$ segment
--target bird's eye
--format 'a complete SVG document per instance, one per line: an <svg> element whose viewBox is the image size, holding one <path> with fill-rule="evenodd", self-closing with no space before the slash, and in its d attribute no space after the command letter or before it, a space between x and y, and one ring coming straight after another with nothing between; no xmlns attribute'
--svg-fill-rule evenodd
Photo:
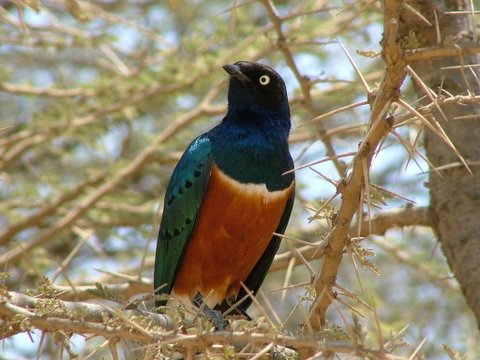
<svg viewBox="0 0 480 360"><path fill-rule="evenodd" d="M264 86L268 85L270 82L270 77L267 75L261 75L259 79L259 83Z"/></svg>

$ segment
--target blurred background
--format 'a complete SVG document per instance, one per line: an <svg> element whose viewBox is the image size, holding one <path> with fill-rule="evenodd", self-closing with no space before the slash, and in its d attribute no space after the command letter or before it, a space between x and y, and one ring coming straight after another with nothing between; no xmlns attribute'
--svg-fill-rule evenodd
<svg viewBox="0 0 480 360"><path fill-rule="evenodd" d="M92 294L76 295L75 288L98 283L106 286L131 282L129 287L116 292L126 299L151 291L153 256L165 189L174 166L191 140L219 123L226 111L227 77L221 66L238 60L259 61L274 67L286 80L292 111L291 149L297 167L320 160L324 161L297 171L297 194L295 208L286 235L297 240L284 240L280 253L286 261L277 261L263 286L259 299L269 315L289 332L297 333L314 296L309 292L310 270L288 252L293 248L324 240L330 230L331 218L341 199L325 204L336 192L335 183L341 179L365 132L370 114L365 90L346 53L350 55L372 89L379 85L385 67L379 55L383 27L381 2L370 0L349 1L275 1L275 10L282 24L274 23L265 5L258 1L77 1L0 1L0 284L6 289L25 293L45 283L46 276L55 288L65 291L64 299L102 302ZM398 353L407 356L426 338L420 351L426 358L447 359L452 357L443 348L443 343L471 359L480 357L480 343L475 323L429 227L409 226L388 229L384 236L371 235L357 245L365 251L367 262L360 263L350 254L345 255L337 282L377 310L373 313L350 297L330 309L328 325L342 333L355 311L373 347L380 334L374 317L376 311L384 338L403 330L405 345ZM418 124L411 122L396 128L397 136L389 135L373 162L370 181L378 187L370 206L363 209L366 215L406 208L428 206L428 166L424 160ZM2 340L0 359L61 358L55 338L35 330ZM84 357L103 342L73 334L65 357ZM407 80L402 88L405 100L413 104L415 96ZM319 115L356 103L349 109L309 123ZM321 260L305 256L314 272L319 270ZM250 315L259 316L264 312L252 305ZM417 152L412 157L405 143L413 144Z"/></svg>

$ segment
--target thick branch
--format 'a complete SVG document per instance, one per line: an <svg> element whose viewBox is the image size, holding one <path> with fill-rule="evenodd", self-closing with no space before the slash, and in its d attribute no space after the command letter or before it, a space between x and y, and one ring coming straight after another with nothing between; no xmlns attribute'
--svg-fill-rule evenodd
<svg viewBox="0 0 480 360"><path fill-rule="evenodd" d="M324 263L315 285L317 297L310 312L308 320L314 330L321 329L324 325L327 310L335 296L332 290L341 263L344 247L348 244L350 227L354 215L359 208L362 193L367 181L365 169L369 169L374 155L380 142L389 134L390 126L386 118L389 106L398 99L400 87L406 75L406 64L400 44L398 34L399 12L402 2L397 0L385 1L384 30L384 38L382 42L382 55L386 65L386 73L373 105L369 128L366 137L362 142L353 161L352 170L348 178L343 180L336 190L342 195L342 203L333 225L331 238L325 248Z"/></svg>
<svg viewBox="0 0 480 360"><path fill-rule="evenodd" d="M186 333L182 331L176 331L175 325L164 315L136 310L108 309L104 306L95 304L67 302L50 298L37 298L14 292L7 292L0 295L0 318L2 319L0 340L18 333L30 331L36 329L52 333L59 331L66 333L86 334L103 337L110 340L127 339L142 344L151 344L144 358L154 358L155 353L161 353L161 347L166 344L180 345L188 349L204 349L215 344L217 351L219 346L229 346L233 345L240 350L246 345L263 347L272 343L272 352L276 354L275 358L289 358L296 357L295 350L290 349L309 348L314 353L329 352L349 354L356 352L377 354L379 350L365 349L358 345L353 345L346 342L327 342L323 337L303 336L293 336L282 334L272 328L269 332L249 331L232 331L212 332L210 328L202 330L198 327L195 332Z"/></svg>
<svg viewBox="0 0 480 360"><path fill-rule="evenodd" d="M476 40L478 29L473 18L474 2L466 0L460 1L431 1L411 1L410 4L429 21L436 24L436 28L427 28L420 26L414 17L407 13L403 14L401 31L405 37L412 33L417 34L417 41L414 45L423 48L418 50L412 50L412 54L418 53L435 54L435 57L429 57L427 62L423 56L410 59L412 69L416 75L414 84L420 106L428 104L431 111L425 115L434 122L445 136L441 137L431 129L425 132L424 137L425 151L433 169L442 169L441 173L430 171L428 183L433 221L432 225L452 271L459 283L466 300L476 317L477 323L480 328L480 271L478 254L480 253L480 227L478 212L480 205L480 183L478 179L479 174L480 152L478 144L478 124L480 84L478 76L479 46ZM448 95L450 101L444 102L434 94ZM459 153L464 160L458 167ZM446 47L437 47L443 43L448 43ZM446 146L445 139L454 146ZM463 97L471 100L463 101Z"/></svg>

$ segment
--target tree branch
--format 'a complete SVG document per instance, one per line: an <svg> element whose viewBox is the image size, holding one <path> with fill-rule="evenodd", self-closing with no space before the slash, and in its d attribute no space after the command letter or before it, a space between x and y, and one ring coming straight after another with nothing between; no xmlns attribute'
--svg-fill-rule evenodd
<svg viewBox="0 0 480 360"><path fill-rule="evenodd" d="M235 346L240 351L247 343L254 347L271 344L275 346L272 351L276 353L276 358L291 358L296 355L296 351L291 349L308 348L314 353L332 352L348 354L356 352L373 355L378 354L379 350L367 349L358 344L351 344L346 341L329 341L322 337L306 336L293 336L280 333L277 329L262 329L253 324L251 330L235 330L235 320L232 321L232 331L213 331L210 327L202 329L201 325L189 332L180 331L165 315L138 310L110 309L105 306L95 304L76 302L67 302L52 298L37 298L14 292L5 292L0 295L0 317L3 321L0 325L0 339L4 339L18 333L31 331L37 329L52 333L59 331L86 335L101 336L109 340L127 339L142 344L150 345L147 350L144 358L154 358L154 354L162 352L162 345L173 344L189 349L205 349L215 344L217 351L222 349L218 346ZM244 323L240 328L246 328Z"/></svg>
<svg viewBox="0 0 480 360"><path fill-rule="evenodd" d="M101 185L74 208L72 209L52 227L41 233L36 238L25 244L19 244L19 245L0 256L0 267L4 267L7 263L16 261L28 251L47 242L58 234L67 229L73 224L99 200L129 178L140 171L148 162L153 153L157 150L159 144L162 144L174 134L198 117L203 115L205 108L204 106L212 101L212 94L216 94L217 86L206 95L202 104L180 117L160 134L141 152L126 166L116 173L116 175Z"/></svg>
<svg viewBox="0 0 480 360"><path fill-rule="evenodd" d="M476 54L480 53L480 46L475 43L470 44L462 44L462 46L457 45L441 46L436 46L407 50L405 53L405 57L407 62L412 62L420 60L429 60L438 57L459 57L468 54Z"/></svg>
<svg viewBox="0 0 480 360"><path fill-rule="evenodd" d="M364 170L364 166L369 169L374 155L380 143L389 134L390 126L386 118L390 105L398 99L400 87L406 75L406 64L398 35L399 13L402 1L396 0L386 0L385 4L384 27L384 37L382 41L382 56L386 64L386 71L384 79L373 104L368 132L361 144L353 161L352 170L348 178L344 179L338 187L336 191L342 195L342 202L334 222L330 240L324 250L324 263L315 285L317 297L309 314L308 321L313 330L319 330L324 326L327 309L335 297L332 287L334 286L342 258L344 248L349 242L350 225L354 215L359 208L365 185L368 179Z"/></svg>
<svg viewBox="0 0 480 360"><path fill-rule="evenodd" d="M114 310L102 305L78 302L68 302L53 298L41 298L28 296L20 293L10 291L0 295L0 316L4 319L0 339L4 339L16 333L28 331L35 328L48 332L53 332L60 330L82 334L92 334L109 338L121 338L133 340L143 343L149 343L153 340L121 319L137 317L137 321L141 318L159 329L169 330L173 329L173 324L165 315L137 310L122 310L123 318L116 315Z"/></svg>
<svg viewBox="0 0 480 360"><path fill-rule="evenodd" d="M64 97L71 97L80 96L91 97L96 95L95 91L91 89L79 88L67 88L63 89L55 88L41 88L28 85L15 84L4 82L0 84L0 90L12 94L20 95L37 96Z"/></svg>
<svg viewBox="0 0 480 360"><path fill-rule="evenodd" d="M358 230L358 224L354 224L350 227L349 236L354 237L358 236L363 237L370 235L384 235L390 228L409 226L425 226L430 227L432 223L430 217L428 207L418 207L408 206L402 209L395 209L379 213L371 218L364 218L360 226L360 233ZM315 243L298 248L297 251L308 261L318 259L324 256L325 246L323 240ZM296 258L296 255L290 251L286 251L276 255L269 271L272 272L282 270L287 268L292 258ZM300 261L296 260L294 266L301 265Z"/></svg>
<svg viewBox="0 0 480 360"><path fill-rule="evenodd" d="M374 216L370 219L364 217L358 232L358 224L353 224L350 228L350 236L354 237L358 236L363 237L370 235L385 235L386 231L392 228L410 226L431 226L431 220L428 207L420 207L408 206L402 209L396 209L385 211ZM92 284L96 283L107 284L102 286L118 296L128 299L133 296L152 292L152 279L147 277L140 278L135 275L125 275L131 273L138 273L139 269L137 267L130 269L126 269L124 274L108 274L107 276L92 280ZM58 299L70 301L82 301L94 298L91 291L96 286L92 285L60 285L52 284L53 289L59 292ZM319 241L309 245L300 247L296 249L306 260L311 261L320 258L324 256L325 245L323 241ZM283 270L287 268L292 258L296 259L294 265L297 266L303 264L298 259L295 253L288 251L276 255L269 272L273 272ZM144 267L151 268L154 264L154 257L149 257L145 260Z"/></svg>
<svg viewBox="0 0 480 360"><path fill-rule="evenodd" d="M149 278L135 276L131 276L123 274L117 276L112 274L108 279L99 279L93 283L101 283L103 288L107 291L113 293L117 296L127 299L140 294L153 293L153 280ZM60 285L52 284L52 288L59 293L57 297L59 299L69 301L85 301L96 297L92 295L92 291L96 287L93 285ZM147 259L146 265L153 266L154 257ZM114 277L118 282L120 278L124 281L122 282L111 284L107 282L112 280ZM147 264L149 259L151 263Z"/></svg>
<svg viewBox="0 0 480 360"><path fill-rule="evenodd" d="M3 245L9 242L15 234L29 227L38 226L44 217L50 216L57 211L59 207L81 195L85 189L91 186L95 186L103 180L107 174L106 170L101 172L93 178L89 178L80 183L73 188L60 195L49 204L43 207L31 216L9 226L0 232L0 245Z"/></svg>

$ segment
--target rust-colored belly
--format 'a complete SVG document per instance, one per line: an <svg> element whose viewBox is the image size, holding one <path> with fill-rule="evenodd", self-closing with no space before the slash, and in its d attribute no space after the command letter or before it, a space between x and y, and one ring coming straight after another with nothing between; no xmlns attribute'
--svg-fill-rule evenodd
<svg viewBox="0 0 480 360"><path fill-rule="evenodd" d="M268 192L265 186L238 183L223 174L218 168L214 166L209 185L206 191L195 229L187 246L173 289L174 294L192 299L199 291L207 300L207 304L213 306L219 303L227 297L233 294L237 295L241 285L246 279L272 239L272 234L277 228L293 187L282 191Z"/></svg>

